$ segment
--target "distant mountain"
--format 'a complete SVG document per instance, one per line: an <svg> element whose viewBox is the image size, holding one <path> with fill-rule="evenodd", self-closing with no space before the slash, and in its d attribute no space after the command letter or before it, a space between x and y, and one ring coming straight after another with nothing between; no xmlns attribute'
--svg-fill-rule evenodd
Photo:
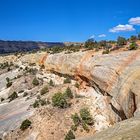
<svg viewBox="0 0 140 140"><path fill-rule="evenodd" d="M64 43L58 42L43 42L27 41L6 41L0 40L0 54L10 53L19 52L24 52L28 51L37 50L50 47L57 46L65 46Z"/></svg>

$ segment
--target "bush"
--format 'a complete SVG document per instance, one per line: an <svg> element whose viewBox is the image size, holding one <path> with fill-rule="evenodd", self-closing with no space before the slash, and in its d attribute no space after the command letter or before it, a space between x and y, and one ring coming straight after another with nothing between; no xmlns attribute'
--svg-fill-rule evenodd
<svg viewBox="0 0 140 140"><path fill-rule="evenodd" d="M42 88L40 92L41 95L43 95L47 93L48 91L49 93L48 86L46 86Z"/></svg>
<svg viewBox="0 0 140 140"><path fill-rule="evenodd" d="M1 102L3 102L5 100L2 96L1 98Z"/></svg>
<svg viewBox="0 0 140 140"><path fill-rule="evenodd" d="M23 131L30 127L31 125L31 121L27 119L23 121L20 127L21 130Z"/></svg>
<svg viewBox="0 0 140 140"><path fill-rule="evenodd" d="M7 83L11 82L10 81L10 78L8 76L6 79Z"/></svg>
<svg viewBox="0 0 140 140"><path fill-rule="evenodd" d="M75 87L79 89L80 86L76 81L75 86Z"/></svg>
<svg viewBox="0 0 140 140"><path fill-rule="evenodd" d="M89 129L86 123L84 122L82 122L82 126L85 131L89 132Z"/></svg>
<svg viewBox="0 0 140 140"><path fill-rule="evenodd" d="M129 40L131 41L129 42L135 42L137 40L137 36L132 35Z"/></svg>
<svg viewBox="0 0 140 140"><path fill-rule="evenodd" d="M37 78L34 78L32 82L32 83L34 86L38 86L39 84L39 82Z"/></svg>
<svg viewBox="0 0 140 140"><path fill-rule="evenodd" d="M66 77L65 81L64 79L64 84L71 83L71 79L68 77Z"/></svg>
<svg viewBox="0 0 140 140"><path fill-rule="evenodd" d="M80 110L80 116L83 122L89 125L93 125L94 123L93 119L88 109L86 108L84 108Z"/></svg>
<svg viewBox="0 0 140 140"><path fill-rule="evenodd" d="M34 109L35 108L39 107L39 101L37 100L36 99L34 103L33 104Z"/></svg>
<svg viewBox="0 0 140 140"><path fill-rule="evenodd" d="M94 39L88 39L85 43L85 48L92 49L95 47L96 43Z"/></svg>
<svg viewBox="0 0 140 140"><path fill-rule="evenodd" d="M23 93L24 91L25 90L21 90L17 93Z"/></svg>
<svg viewBox="0 0 140 140"><path fill-rule="evenodd" d="M54 84L52 80L52 78L49 83L50 86L54 86Z"/></svg>
<svg viewBox="0 0 140 140"><path fill-rule="evenodd" d="M76 131L77 130L77 126L76 125L72 125L71 128L71 130Z"/></svg>
<svg viewBox="0 0 140 140"><path fill-rule="evenodd" d="M7 98L11 100L8 101L10 102L15 99L18 98L18 94L16 92L12 92L14 93L12 94Z"/></svg>
<svg viewBox="0 0 140 140"><path fill-rule="evenodd" d="M102 54L109 54L109 49L105 49L107 50L104 50Z"/></svg>
<svg viewBox="0 0 140 140"><path fill-rule="evenodd" d="M8 88L12 86L12 82L8 82L6 85L7 89Z"/></svg>
<svg viewBox="0 0 140 140"><path fill-rule="evenodd" d="M73 94L70 88L68 87L65 92L64 95L64 97L68 99L69 98L73 99L71 98L73 98Z"/></svg>
<svg viewBox="0 0 140 140"><path fill-rule="evenodd" d="M40 99L40 96L37 101L36 99L34 103L33 102L33 107L36 108L40 106L40 105L43 106L47 104L46 100L44 99Z"/></svg>
<svg viewBox="0 0 140 140"><path fill-rule="evenodd" d="M52 98L53 107L54 106L56 106L60 108L64 108L68 107L68 104L63 94L59 92L60 93L56 93Z"/></svg>
<svg viewBox="0 0 140 140"><path fill-rule="evenodd" d="M39 101L41 106L43 106L47 104L46 100L44 99L40 99Z"/></svg>
<svg viewBox="0 0 140 140"><path fill-rule="evenodd" d="M134 42L130 44L129 49L130 50L136 50L138 45Z"/></svg>
<svg viewBox="0 0 140 140"><path fill-rule="evenodd" d="M72 118L72 119L75 126L79 126L81 122L81 120L77 113L76 113L70 117Z"/></svg>
<svg viewBox="0 0 140 140"><path fill-rule="evenodd" d="M69 130L65 138L65 140L70 140L75 139L75 136L71 130Z"/></svg>
<svg viewBox="0 0 140 140"><path fill-rule="evenodd" d="M24 92L23 97L25 97L29 94L27 92Z"/></svg>
<svg viewBox="0 0 140 140"><path fill-rule="evenodd" d="M117 45L120 46L126 45L127 44L127 40L123 37L118 37L117 41Z"/></svg>

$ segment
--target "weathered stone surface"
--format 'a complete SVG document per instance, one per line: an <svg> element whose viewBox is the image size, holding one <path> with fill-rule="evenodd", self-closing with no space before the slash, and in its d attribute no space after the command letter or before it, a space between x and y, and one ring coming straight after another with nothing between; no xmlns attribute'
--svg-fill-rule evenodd
<svg viewBox="0 0 140 140"><path fill-rule="evenodd" d="M138 118L135 118L131 119L124 121L121 122L116 124L112 127L111 127L108 129L98 133L93 136L77 139L78 140L140 140L140 132L139 134L140 126L140 119Z"/></svg>
<svg viewBox="0 0 140 140"><path fill-rule="evenodd" d="M139 93L131 92L132 83L133 84L136 79L140 77L140 51L138 50L136 51L128 51L112 54L106 55L102 55L100 54L96 55L95 52L90 51L86 52L80 52L69 54L63 54L47 55L46 60L45 59L44 64L47 70L50 70L58 72L63 74L67 74L75 77L75 78L79 77L84 81L91 84L92 86L101 91L102 94L107 94L111 96L110 104L115 113L122 117L122 119L124 119L129 118L133 116L135 111L138 109L138 102L134 101L139 99L135 96Z"/></svg>

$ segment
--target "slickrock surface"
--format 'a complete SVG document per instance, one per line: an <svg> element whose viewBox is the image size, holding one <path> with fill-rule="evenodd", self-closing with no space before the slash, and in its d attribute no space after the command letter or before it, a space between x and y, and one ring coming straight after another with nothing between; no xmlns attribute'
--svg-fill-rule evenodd
<svg viewBox="0 0 140 140"><path fill-rule="evenodd" d="M46 52L31 54L26 54L18 56L12 56L0 57L1 62L10 61L19 66L10 71L1 72L0 79L1 77L0 86L0 97L6 99L0 103L0 137L5 135L5 140L15 140L13 139L24 140L64 140L65 136L70 129L73 123L71 115L75 113L79 113L80 109L87 106L94 120L94 125L90 127L89 133L83 130L82 126L79 126L74 133L77 139L81 137L84 140L139 140L140 108L140 50L136 51L131 51L117 52L103 55L99 52L89 51L66 54L64 52L57 54L47 54ZM53 95L58 92L64 93L69 86L72 91L74 97L71 101L71 107L64 109L60 109L52 106L51 100ZM31 106L38 97L39 94L43 100L50 101L44 106L36 109ZM26 118L30 119L32 123L31 127L24 131L19 129L21 123ZM7 97L15 91L18 93L18 98L11 102L9 102ZM13 81L12 87L6 88L6 77L9 77ZM50 91L44 95L40 95L41 89L47 85ZM38 78L40 84L35 87L32 84L34 77ZM30 69L37 69L37 74L32 74L31 72L27 73L27 67ZM65 84L64 83L67 74L72 82ZM55 83L53 87L48 85L51 79ZM23 97L24 92L28 93L27 97ZM78 89L75 84L77 82L80 86ZM13 77L21 75L21 77L15 78ZM45 69L41 68L44 64ZM21 93L22 89L25 91Z"/></svg>
<svg viewBox="0 0 140 140"><path fill-rule="evenodd" d="M79 139L76 140L140 140L140 132L139 134L140 126L140 118L132 118L116 124L112 127L94 135L94 136L87 137Z"/></svg>
<svg viewBox="0 0 140 140"><path fill-rule="evenodd" d="M45 59L44 64L47 70L51 70L59 73L66 74L73 76L78 79L82 79L85 83L86 82L102 93L102 94L110 96L110 101L108 102L109 104L117 115L123 120L127 118L129 118L133 116L135 111L139 109L139 97L138 92L139 94L138 88L136 88L137 83L138 85L138 80L137 80L140 76L140 51L138 50L136 51L127 51L118 53L103 55L98 54L97 56L93 51L84 52L80 52L69 54L63 54L47 55L46 60Z"/></svg>

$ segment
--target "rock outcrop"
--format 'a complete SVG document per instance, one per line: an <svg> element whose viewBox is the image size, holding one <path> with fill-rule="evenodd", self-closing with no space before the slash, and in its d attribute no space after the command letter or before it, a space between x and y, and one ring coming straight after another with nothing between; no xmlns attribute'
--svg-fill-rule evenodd
<svg viewBox="0 0 140 140"><path fill-rule="evenodd" d="M139 134L140 126L140 119L138 118L132 118L116 124L112 127L94 135L95 136L86 137L78 139L76 140L139 140L140 138L140 132Z"/></svg>
<svg viewBox="0 0 140 140"><path fill-rule="evenodd" d="M123 120L130 118L134 116L134 113L138 112L139 108L139 90L138 86L140 77L140 51L138 50L136 51L128 51L112 54L107 55L95 54L96 53L91 51L85 52L80 52L69 54L63 54L47 55L43 61L46 68L46 70L57 72L62 74L66 74L75 78L83 82L92 86L93 87L102 94L110 97L110 101L108 101L108 105L111 106L111 107L114 112L118 116Z"/></svg>

